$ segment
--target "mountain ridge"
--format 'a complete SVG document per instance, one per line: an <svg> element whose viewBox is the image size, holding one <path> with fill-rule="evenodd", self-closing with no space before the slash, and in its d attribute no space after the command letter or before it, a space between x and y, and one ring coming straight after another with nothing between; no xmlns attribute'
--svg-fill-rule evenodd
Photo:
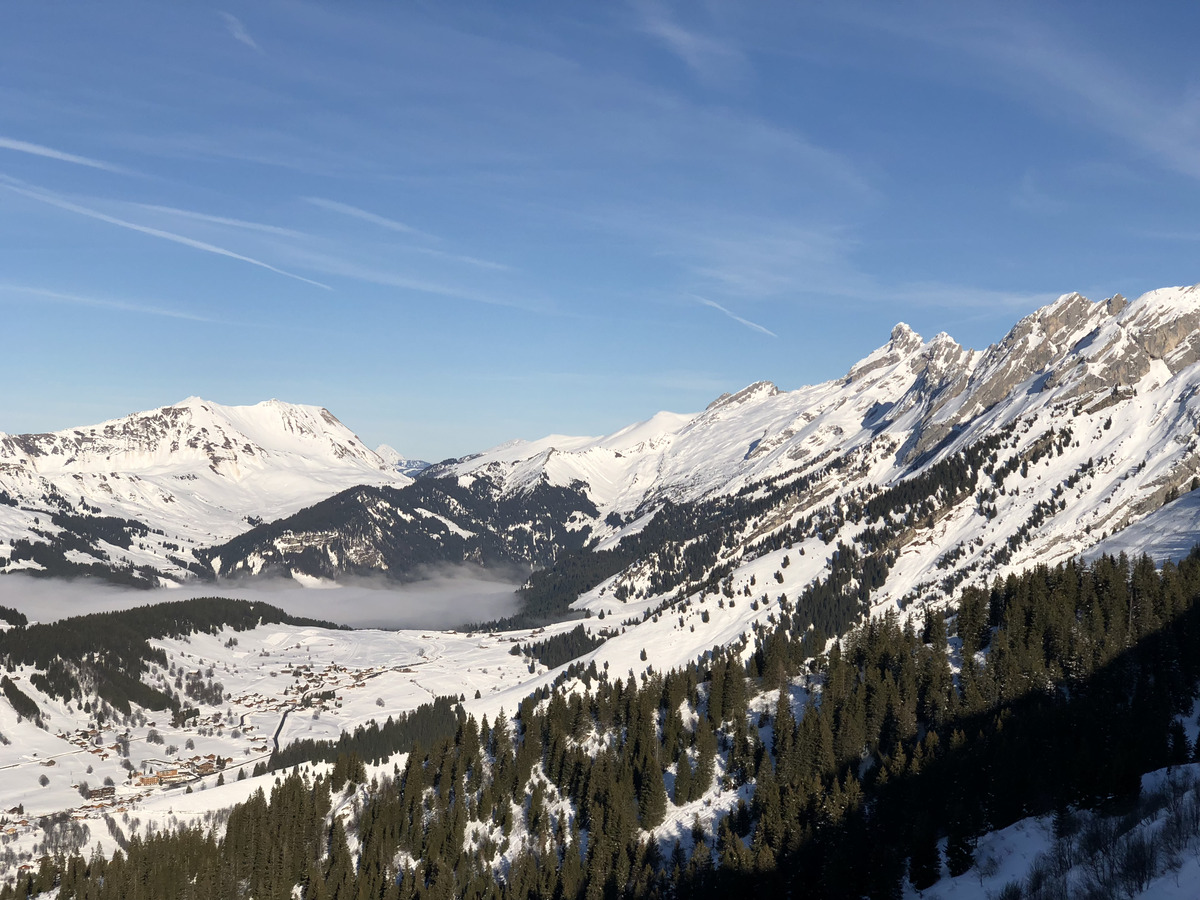
<svg viewBox="0 0 1200 900"><path fill-rule="evenodd" d="M1200 472L1200 339L1200 289L1185 287L1152 291L1129 303L1119 296L1095 303L1074 292L1019 320L1002 340L981 351L964 349L944 332L927 341L905 324L897 325L886 342L837 379L784 392L768 381L722 396L696 414L663 413L604 436L513 441L468 457L432 466L423 475L478 486L498 502L546 484L579 491L597 510L591 518L577 508L576 528L589 530L584 556L637 546L641 555L616 574L581 560L577 567L606 575L561 588L575 608L631 616L723 580L735 593L761 589L765 579L794 595L832 576L827 546L867 547L887 573L858 599L873 609L915 602L944 604L970 579L1068 559L1157 508ZM705 531L717 527L721 539L695 577L663 579L662 572L692 546L714 544ZM668 504L686 511L671 514L673 531L652 548L637 536ZM751 502L768 507L745 520L734 510ZM803 550L789 568L779 566L789 546ZM269 553L286 570L291 564L277 547ZM892 511L882 518L864 511L882 504ZM859 575L838 590L861 591ZM308 539L298 530L287 538L302 547ZM886 539L863 542L881 528ZM336 519L321 531L338 532Z"/></svg>

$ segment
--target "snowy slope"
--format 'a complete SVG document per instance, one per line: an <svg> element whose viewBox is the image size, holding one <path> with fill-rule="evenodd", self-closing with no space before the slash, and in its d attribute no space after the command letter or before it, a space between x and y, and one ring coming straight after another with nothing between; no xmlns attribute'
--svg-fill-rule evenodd
<svg viewBox="0 0 1200 900"><path fill-rule="evenodd" d="M223 406L193 397L173 405L90 426L46 434L0 436L0 501L0 539L44 542L71 526L49 521L51 514L114 517L143 524L149 533L135 529L128 548L108 542L68 551L71 559L143 565L178 575L182 568L167 555L190 561L191 548L228 539L261 520L273 520L347 488L362 484L404 485L412 481L368 448L326 409L271 400L252 406ZM39 567L28 560L11 564L6 568Z"/></svg>
<svg viewBox="0 0 1200 900"><path fill-rule="evenodd" d="M1123 553L1133 560L1145 554L1160 564L1168 560L1177 562L1188 555L1200 541L1200 491L1192 491L1169 503L1138 522L1099 543L1086 554L1089 559L1105 554L1116 556Z"/></svg>

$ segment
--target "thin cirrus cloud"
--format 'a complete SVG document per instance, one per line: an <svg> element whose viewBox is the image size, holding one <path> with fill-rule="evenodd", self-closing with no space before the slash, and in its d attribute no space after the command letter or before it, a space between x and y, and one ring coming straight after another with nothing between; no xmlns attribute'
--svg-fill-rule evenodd
<svg viewBox="0 0 1200 900"><path fill-rule="evenodd" d="M423 247L408 247L410 251L454 262L458 262L477 267L497 271L514 271L513 267L508 265L480 258Z"/></svg>
<svg viewBox="0 0 1200 900"><path fill-rule="evenodd" d="M772 337L778 337L778 335L763 326L745 318L737 315L728 309L712 300L694 294L694 299L699 303L723 313L724 315L750 329Z"/></svg>
<svg viewBox="0 0 1200 900"><path fill-rule="evenodd" d="M427 238L435 237L399 221L341 202L319 197L303 197L304 201L321 209L355 218L395 232ZM511 271L512 267L504 264L467 255L458 254L428 247L411 246L406 249L413 252L496 271Z"/></svg>
<svg viewBox="0 0 1200 900"><path fill-rule="evenodd" d="M177 319L201 323L223 324L214 319L179 310L112 300L21 285L0 284L0 294L27 296L58 303L62 303Z"/></svg>
<svg viewBox="0 0 1200 900"><path fill-rule="evenodd" d="M482 304L520 309L531 312L545 313L552 311L545 305L530 301L526 298L516 299L479 291L455 285L415 278L351 261L335 256L307 250L304 256L305 265L315 271L376 285L420 293L469 301Z"/></svg>
<svg viewBox="0 0 1200 900"><path fill-rule="evenodd" d="M413 235L426 235L420 230L406 224L345 203L318 197L304 197L306 202L325 210L341 214L362 220L390 230Z"/></svg>
<svg viewBox="0 0 1200 900"><path fill-rule="evenodd" d="M248 31L242 21L235 16L227 12L220 12L219 14L224 22L229 35L240 43L258 52L262 52L261 48Z"/></svg>
<svg viewBox="0 0 1200 900"><path fill-rule="evenodd" d="M1185 90L1172 94L1148 81L1141 69L1122 65L1119 56L1097 52L1080 45L1075 35L1036 17L1016 14L1000 19L972 4L958 4L938 8L937 28L926 18L897 13L864 15L846 3L837 12L856 24L871 27L903 38L950 50L1000 73L1009 90L1033 101L1056 118L1065 117L1085 121L1088 125L1158 159L1161 165L1193 178L1200 178L1200 129L1193 108L1192 93ZM960 85L965 79L957 67L944 67Z"/></svg>
<svg viewBox="0 0 1200 900"><path fill-rule="evenodd" d="M187 219L278 236L293 238L305 238L309 236L302 232L284 227L234 218L220 216L174 207L152 204L134 203L137 208Z"/></svg>
<svg viewBox="0 0 1200 900"><path fill-rule="evenodd" d="M642 16L642 30L659 41L699 76L708 81L720 81L739 76L745 67L745 60L742 54L730 44L686 28L673 21L659 10L654 12L645 11Z"/></svg>
<svg viewBox="0 0 1200 900"><path fill-rule="evenodd" d="M92 219L210 253L247 263L289 278L331 291L329 285L279 268L260 260L212 244L160 229L142 225L102 213L58 197L10 184L2 184L4 188L42 203Z"/></svg>
<svg viewBox="0 0 1200 900"><path fill-rule="evenodd" d="M132 174L131 170L117 165L87 157L70 153L53 148L25 141L0 136L0 149L8 150L96 169L118 174Z"/></svg>

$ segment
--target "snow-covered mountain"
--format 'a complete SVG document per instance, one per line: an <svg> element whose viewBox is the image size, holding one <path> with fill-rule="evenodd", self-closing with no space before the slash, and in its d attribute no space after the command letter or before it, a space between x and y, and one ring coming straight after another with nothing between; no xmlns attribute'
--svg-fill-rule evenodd
<svg viewBox="0 0 1200 900"><path fill-rule="evenodd" d="M548 438L532 444L512 443L451 467L460 478L485 474L516 491L542 477L557 485L582 480L603 517L614 511L626 517L664 500L693 502L738 492L757 483L830 469L837 478L824 480L829 499L895 484L993 435L1008 431L1007 449L1026 457L1038 454L1039 443L1060 445L1034 476L1019 474L995 506L1004 519L1022 519L1032 505L1025 498L1043 499L1073 473L1088 470L1087 484L1076 486L1070 502L1052 516L1062 527L1044 530L1045 543L1059 546L1054 559L1073 553L1160 506L1170 491L1186 490L1200 466L1196 433L1200 415L1200 287L1157 290L1129 303L1119 296L1098 304L1073 293L1021 320L1003 340L981 352L965 350L943 333L926 342L901 323L886 344L851 369L845 378L786 393L765 382L719 399L697 416L663 415L599 440ZM853 460L856 470L850 477L834 460ZM1036 550L1021 556L1044 558L1040 539Z"/></svg>
<svg viewBox="0 0 1200 900"><path fill-rule="evenodd" d="M872 468L873 481L891 481L912 471L921 454L944 442L957 448L997 426L1060 403L1081 401L1080 414L1096 406L1120 405L1137 390L1176 394L1200 377L1193 365L1200 357L1200 288L1177 288L1151 292L1130 305L1119 296L1098 305L1073 293L1021 320L1002 341L982 352L963 349L943 332L927 342L901 322L887 343L853 367L844 378L784 393L765 381L717 399L702 413L691 415L665 413L602 438L548 437L535 442L515 441L435 470L469 477L483 472L516 491L542 478L561 485L581 479L601 511L627 513L662 498L682 503L735 492L751 483L810 468L815 461L881 444L880 437L896 446Z"/></svg>
<svg viewBox="0 0 1200 900"><path fill-rule="evenodd" d="M490 496L495 503L517 503L539 484L580 491L597 511L572 506L571 535L586 533L587 578L562 576L562 589L580 606L629 616L719 584L734 595L798 594L832 577L838 544L856 550L858 568L838 579L837 591L870 605L947 600L963 582L1071 558L1140 519L1189 486L1200 469L1200 287L1155 290L1130 303L1120 296L1098 303L1072 293L1021 320L1002 341L981 351L964 349L943 333L927 341L903 324L897 325L887 342L838 379L788 392L764 382L719 398L698 414L665 413L602 438L553 436L530 442L517 440L463 460L431 466L422 475ZM298 528L281 521L266 544L241 543L245 560L265 551L286 568L343 526L336 516ZM323 575L336 577L338 567L323 563ZM225 565L240 565L236 555L221 554ZM377 517L383 501L373 495L369 501Z"/></svg>
<svg viewBox="0 0 1200 900"><path fill-rule="evenodd" d="M58 564L153 569L178 578L184 575L196 547L228 540L261 521L276 519L357 484L404 485L412 480L368 448L326 409L271 400L251 406L224 406L193 397L179 403L90 426L46 434L0 435L0 532L0 569L53 568Z"/></svg>
<svg viewBox="0 0 1200 900"><path fill-rule="evenodd" d="M430 467L430 463L423 460L407 458L389 445L383 444L376 448L375 452L387 466L411 478L417 477L421 472Z"/></svg>

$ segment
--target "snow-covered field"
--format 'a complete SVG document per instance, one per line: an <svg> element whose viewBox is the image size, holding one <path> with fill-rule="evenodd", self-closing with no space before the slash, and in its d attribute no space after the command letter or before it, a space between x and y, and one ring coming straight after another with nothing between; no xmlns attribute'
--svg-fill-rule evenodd
<svg viewBox="0 0 1200 900"><path fill-rule="evenodd" d="M1085 555L1093 559L1105 553L1115 556L1123 552L1132 560L1146 554L1159 563L1169 560L1178 561L1187 556L1200 541L1200 491L1191 491L1122 531L1103 541Z"/></svg>

